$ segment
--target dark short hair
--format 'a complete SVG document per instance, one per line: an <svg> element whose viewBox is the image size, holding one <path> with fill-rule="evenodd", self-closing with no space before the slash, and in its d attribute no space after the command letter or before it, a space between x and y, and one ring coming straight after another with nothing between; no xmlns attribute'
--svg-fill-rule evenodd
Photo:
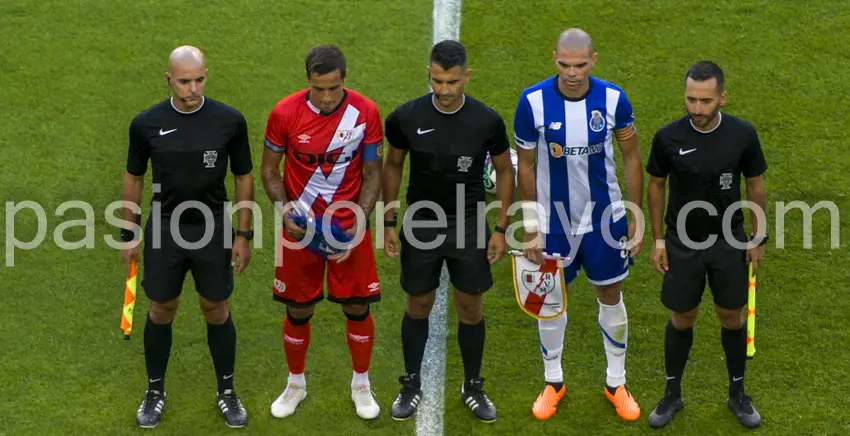
<svg viewBox="0 0 850 436"><path fill-rule="evenodd" d="M717 92L720 93L724 90L724 74L722 69L715 63L711 61L699 61L690 68L688 70L685 79L686 83L688 78L690 78L698 82L702 82L715 78L717 82Z"/></svg>
<svg viewBox="0 0 850 436"><path fill-rule="evenodd" d="M312 73L323 75L330 73L338 69L344 80L346 73L346 63L345 56L339 48L333 45L319 45L310 49L305 60L305 67L308 80Z"/></svg>
<svg viewBox="0 0 850 436"><path fill-rule="evenodd" d="M456 66L460 66L465 69L467 66L467 55L465 47L459 41L449 40L444 40L434 45L431 52L430 63L436 63L446 70L450 69Z"/></svg>

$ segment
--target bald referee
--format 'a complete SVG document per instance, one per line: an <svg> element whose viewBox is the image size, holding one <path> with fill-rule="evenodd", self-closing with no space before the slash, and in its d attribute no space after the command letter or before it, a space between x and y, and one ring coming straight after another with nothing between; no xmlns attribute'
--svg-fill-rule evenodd
<svg viewBox="0 0 850 436"><path fill-rule="evenodd" d="M157 427L165 404L165 376L172 343L172 322L176 314L186 272L191 271L207 326L207 340L214 365L218 388L217 403L229 427L243 427L248 415L233 387L236 346L236 332L227 303L233 289L233 265L240 273L250 261L249 241L253 236L250 226L252 216L250 207L238 210L238 230L234 239L229 215L225 210L227 195L224 183L228 168L235 176L235 196L237 202L253 202L254 197L251 159L246 120L239 111L205 96L204 91L208 74L203 53L195 47L181 46L171 53L165 78L171 91L171 97L143 111L134 118L129 129L129 148L122 200L138 206L141 201L145 174L150 160L153 174L152 212L144 231L143 286L150 303L144 330L144 350L149 384L136 416L138 425L144 428ZM137 243L121 252L127 264L140 258ZM124 221L139 223L141 218L125 207ZM122 229L121 236L125 243L136 238L131 229Z"/></svg>
<svg viewBox="0 0 850 436"><path fill-rule="evenodd" d="M659 129L654 138L646 170L649 174L648 200L654 240L653 261L656 269L664 275L661 293L662 302L672 313L665 334L666 390L649 419L650 427L663 428L683 406L681 381L693 340L695 324L707 278L714 304L722 326L720 334L729 378L728 406L745 427L754 428L760 425L761 417L743 388L746 363L746 305L748 301L748 264L757 269L763 256L767 239L765 218L766 196L763 176L767 167L756 129L748 122L720 111L726 100L723 70L713 62L703 61L690 68L686 74L685 101L688 114ZM746 199L754 204L752 215L753 237L749 242L744 227L744 216L740 207L742 181L746 184ZM670 189L668 210L664 219L664 198L668 177Z"/></svg>

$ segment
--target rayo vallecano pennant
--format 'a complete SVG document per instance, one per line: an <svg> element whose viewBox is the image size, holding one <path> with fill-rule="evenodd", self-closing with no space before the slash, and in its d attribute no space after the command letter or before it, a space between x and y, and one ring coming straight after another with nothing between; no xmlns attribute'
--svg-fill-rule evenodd
<svg viewBox="0 0 850 436"><path fill-rule="evenodd" d="M563 258L544 254L544 265L538 265L525 258L522 252L511 250L514 279L515 293L519 306L529 315L538 319L552 319L562 314L567 308L567 302L566 285L563 270Z"/></svg>

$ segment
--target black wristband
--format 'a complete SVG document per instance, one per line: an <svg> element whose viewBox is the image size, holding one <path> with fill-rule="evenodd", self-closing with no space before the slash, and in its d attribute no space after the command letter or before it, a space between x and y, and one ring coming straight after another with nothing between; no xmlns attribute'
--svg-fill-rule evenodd
<svg viewBox="0 0 850 436"><path fill-rule="evenodd" d="M384 226L387 227L392 227L394 228L398 225L397 220L385 220L384 222Z"/></svg>
<svg viewBox="0 0 850 436"><path fill-rule="evenodd" d="M506 228L502 227L497 225L497 226L494 227L494 230L499 233L505 234L506 232Z"/></svg>
<svg viewBox="0 0 850 436"><path fill-rule="evenodd" d="M122 242L130 242L134 240L135 238L135 233L132 231L128 229L124 228L120 229L120 238Z"/></svg>

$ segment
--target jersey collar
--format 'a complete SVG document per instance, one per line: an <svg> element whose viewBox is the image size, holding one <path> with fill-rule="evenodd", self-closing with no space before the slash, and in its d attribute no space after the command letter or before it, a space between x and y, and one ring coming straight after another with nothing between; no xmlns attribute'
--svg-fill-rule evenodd
<svg viewBox="0 0 850 436"><path fill-rule="evenodd" d="M585 99L590 93L593 88L594 77L589 77L589 85L587 91L581 97L575 98L569 97L563 94L558 85L559 77L558 75L555 75L553 84L558 95L566 101L575 102L581 101Z"/></svg>
<svg viewBox="0 0 850 436"><path fill-rule="evenodd" d="M177 108L173 101L174 97L172 96L170 99L170 103L173 109L179 113L182 114L186 115L195 113L199 111L204 106L205 102L205 96L202 96L202 103L195 110L189 111L182 111Z"/></svg>
<svg viewBox="0 0 850 436"><path fill-rule="evenodd" d="M695 126L694 125L692 119L688 115L688 120L690 125L693 129L699 133L704 134L708 134L716 130L721 125L722 121L722 112L718 112L718 122L712 129L705 131L699 129Z"/></svg>
<svg viewBox="0 0 850 436"><path fill-rule="evenodd" d="M310 94L309 89L305 94L305 100L307 105L309 109L318 115L329 116L336 112L339 108L343 106L347 99L348 93L344 88L344 94L342 99L336 108L331 112L326 114L322 112L319 108L312 104L309 98Z"/></svg>
<svg viewBox="0 0 850 436"><path fill-rule="evenodd" d="M439 112L443 114L450 115L454 114L461 110L464 107L466 99L465 92L462 96L462 102L460 106L455 110L451 112L447 112L442 110L437 107L435 100L435 96L432 92L431 95L431 101L434 108Z"/></svg>

